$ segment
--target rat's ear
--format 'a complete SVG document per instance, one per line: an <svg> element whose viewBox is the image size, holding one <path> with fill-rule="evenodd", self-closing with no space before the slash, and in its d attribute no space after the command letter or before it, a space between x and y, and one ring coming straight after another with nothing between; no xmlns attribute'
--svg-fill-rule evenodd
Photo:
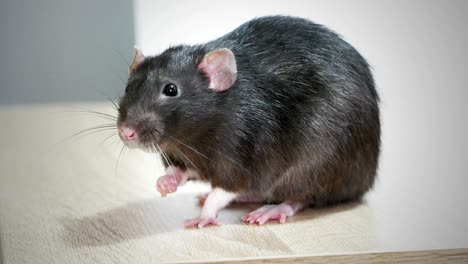
<svg viewBox="0 0 468 264"><path fill-rule="evenodd" d="M205 55L200 63L199 62L198 68L206 75L209 80L209 88L213 89L217 92L221 92L226 90L230 88L234 83L236 79L237 75L237 68L235 59L234 55L231 50L225 48L216 50L210 52Z"/></svg>
<svg viewBox="0 0 468 264"><path fill-rule="evenodd" d="M137 67L137 66L143 62L145 58L143 54L140 49L135 48L135 55L133 61L129 67L129 75L133 74L133 73Z"/></svg>

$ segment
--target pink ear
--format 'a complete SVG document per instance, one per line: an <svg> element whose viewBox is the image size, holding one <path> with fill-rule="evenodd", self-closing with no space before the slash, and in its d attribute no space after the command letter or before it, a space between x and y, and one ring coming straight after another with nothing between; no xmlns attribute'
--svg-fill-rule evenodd
<svg viewBox="0 0 468 264"><path fill-rule="evenodd" d="M209 80L209 88L213 89L217 92L221 92L226 90L230 88L234 83L236 79L237 75L237 68L235 59L234 55L231 50L224 48L207 53L197 67L204 72Z"/></svg>
<svg viewBox="0 0 468 264"><path fill-rule="evenodd" d="M137 67L137 66L143 62L145 58L143 54L140 49L135 48L135 55L133 61L129 67L129 75L133 73Z"/></svg>

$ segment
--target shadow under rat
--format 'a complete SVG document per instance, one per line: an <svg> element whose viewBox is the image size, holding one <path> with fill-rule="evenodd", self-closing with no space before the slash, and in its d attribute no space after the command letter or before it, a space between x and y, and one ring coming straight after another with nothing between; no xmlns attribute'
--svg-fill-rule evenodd
<svg viewBox="0 0 468 264"><path fill-rule="evenodd" d="M63 217L58 220L63 228L62 239L66 245L73 248L92 247L110 245L161 234L184 230L183 221L199 213L200 207L194 194L180 194L165 198L146 199L110 209L93 215L81 217ZM253 226L250 230L259 234L263 228L280 224L275 221L262 226L250 225L239 221L240 217L258 207L259 204L252 203L248 204L232 204L220 214L221 226L213 226L206 230L199 230L199 232L208 232L212 229L218 229L229 226ZM296 216L289 218L285 225L317 219L329 215L353 209L366 203L364 202L351 202L331 207L321 208L307 208Z"/></svg>

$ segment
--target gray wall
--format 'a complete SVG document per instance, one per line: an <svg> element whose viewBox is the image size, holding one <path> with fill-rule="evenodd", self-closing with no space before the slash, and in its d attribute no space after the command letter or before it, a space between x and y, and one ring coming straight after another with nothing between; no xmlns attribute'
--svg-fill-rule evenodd
<svg viewBox="0 0 468 264"><path fill-rule="evenodd" d="M116 97L123 89L127 73L127 65L125 61L132 60L134 40L133 2L128 0L109 0L105 1L81 0L77 1L67 0L2 0L0 8L1 57L0 72L1 81L0 92L0 104L65 101L98 100L105 100L107 96Z"/></svg>

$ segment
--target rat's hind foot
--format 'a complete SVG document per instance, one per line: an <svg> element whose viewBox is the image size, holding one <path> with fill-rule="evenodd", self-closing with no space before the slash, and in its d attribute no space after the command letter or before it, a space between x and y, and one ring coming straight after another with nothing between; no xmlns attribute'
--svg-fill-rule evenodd
<svg viewBox="0 0 468 264"><path fill-rule="evenodd" d="M260 225L264 224L270 220L277 220L281 223L285 223L286 218L293 215L303 208L305 204L302 202L294 202L288 201L280 204L272 205L265 205L252 212L247 214L240 219L243 221L252 224L256 223Z"/></svg>
<svg viewBox="0 0 468 264"><path fill-rule="evenodd" d="M202 228L208 225L219 225L216 217L203 217L202 216L195 218L186 220L184 223L185 227L188 228L195 227Z"/></svg>
<svg viewBox="0 0 468 264"><path fill-rule="evenodd" d="M199 217L191 219L185 221L185 227L196 227L201 228L207 225L218 225L217 216L219 211L226 206L233 200L236 198L237 194L230 192L224 190L224 189L217 187L212 190L206 198L205 202L203 206L201 214Z"/></svg>

